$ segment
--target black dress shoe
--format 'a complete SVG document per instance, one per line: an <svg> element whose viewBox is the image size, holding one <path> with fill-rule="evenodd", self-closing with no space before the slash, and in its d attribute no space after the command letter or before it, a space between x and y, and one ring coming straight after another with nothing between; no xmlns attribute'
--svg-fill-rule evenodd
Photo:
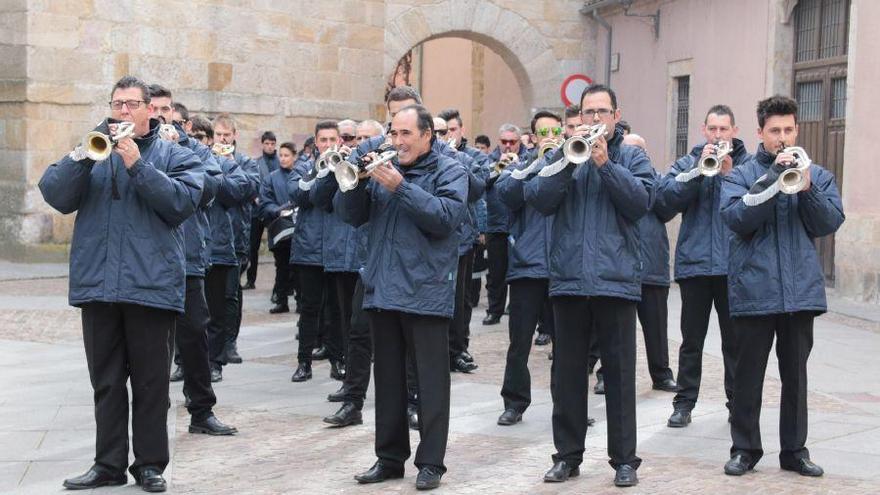
<svg viewBox="0 0 880 495"><path fill-rule="evenodd" d="M312 351L312 360L323 360L328 358L329 354L325 346L323 345L317 348Z"/></svg>
<svg viewBox="0 0 880 495"><path fill-rule="evenodd" d="M667 426L671 428L682 428L688 426L691 422L691 415L690 411L682 409L675 409L674 411L668 420Z"/></svg>
<svg viewBox="0 0 880 495"><path fill-rule="evenodd" d="M276 314L287 313L290 311L289 307L287 303L278 303L280 304L276 304L276 306L272 307L269 311L270 314Z"/></svg>
<svg viewBox="0 0 880 495"><path fill-rule="evenodd" d="M238 431L235 427L227 425L221 422L213 414L207 418L201 421L191 421L188 431L192 433L206 434L214 436L224 436L236 434Z"/></svg>
<svg viewBox="0 0 880 495"><path fill-rule="evenodd" d="M464 360L460 355L452 360L450 367L451 371L455 371L465 373L471 373L477 369L478 365L472 362L468 362Z"/></svg>
<svg viewBox="0 0 880 495"><path fill-rule="evenodd" d="M141 486L143 491L152 493L159 492L165 492L167 488L166 482L159 470L151 467L147 467L140 471L139 475L135 476L136 483Z"/></svg>
<svg viewBox="0 0 880 495"><path fill-rule="evenodd" d="M175 370L170 376L170 382L178 382L183 380L184 379L184 375L183 370L181 366L177 366Z"/></svg>
<svg viewBox="0 0 880 495"><path fill-rule="evenodd" d="M580 476L579 467L572 467L565 461L557 461L550 470L545 473L544 478L544 482L562 482L566 481L570 478Z"/></svg>
<svg viewBox="0 0 880 495"><path fill-rule="evenodd" d="M404 474L403 468L393 469L383 464L382 461L377 461L368 471L354 476L354 479L358 481L359 484L379 483L391 479L396 479L403 478Z"/></svg>
<svg viewBox="0 0 880 495"><path fill-rule="evenodd" d="M409 428L412 430L419 431L419 420L417 410L411 407L408 410L408 420Z"/></svg>
<svg viewBox="0 0 880 495"><path fill-rule="evenodd" d="M629 465L621 465L616 470L614 481L615 486L620 487L630 487L638 485L638 479L636 469Z"/></svg>
<svg viewBox="0 0 880 495"><path fill-rule="evenodd" d="M255 282L253 282L249 281L240 288L243 290L251 290L255 289Z"/></svg>
<svg viewBox="0 0 880 495"><path fill-rule="evenodd" d="M125 473L112 473L94 466L85 473L76 477L64 480L63 484L64 488L71 490L81 490L90 489L107 486L118 486L127 484L127 477Z"/></svg>
<svg viewBox="0 0 880 495"><path fill-rule="evenodd" d="M216 383L222 381L222 367L218 364L212 362L211 369L211 382Z"/></svg>
<svg viewBox="0 0 880 495"><path fill-rule="evenodd" d="M733 476L740 476L751 470L750 460L743 454L737 454L725 463L724 470L725 474Z"/></svg>
<svg viewBox="0 0 880 495"><path fill-rule="evenodd" d="M487 314L487 316L482 320L482 324L488 326L488 325L492 325L499 324L501 319L501 315L497 315Z"/></svg>
<svg viewBox="0 0 880 495"><path fill-rule="evenodd" d="M459 356L467 362L471 363L475 362L473 357L467 350L460 352Z"/></svg>
<svg viewBox="0 0 880 495"><path fill-rule="evenodd" d="M499 417L496 424L503 426L508 426L516 424L522 420L522 414L512 409L506 409Z"/></svg>
<svg viewBox="0 0 880 495"><path fill-rule="evenodd" d="M551 343L551 338L549 334L541 333L540 332L536 338L535 337L534 344L537 346L543 346L547 345Z"/></svg>
<svg viewBox="0 0 880 495"><path fill-rule="evenodd" d="M312 374L311 363L301 362L292 376L291 379L292 382L302 382L312 379Z"/></svg>
<svg viewBox="0 0 880 495"><path fill-rule="evenodd" d="M345 365L341 362L331 361L330 378L339 381L343 381L345 377Z"/></svg>
<svg viewBox="0 0 880 495"><path fill-rule="evenodd" d="M604 379L600 378L594 387L594 393L598 395L604 395L605 393Z"/></svg>
<svg viewBox="0 0 880 495"><path fill-rule="evenodd" d="M356 408L354 404L346 402L335 414L323 418L323 422L338 427L342 427L361 424L363 423L361 411Z"/></svg>
<svg viewBox="0 0 880 495"><path fill-rule="evenodd" d="M433 466L425 466L420 469L416 481L416 490L427 490L434 489L440 486L440 480L443 474L441 470Z"/></svg>
<svg viewBox="0 0 880 495"><path fill-rule="evenodd" d="M668 378L659 382L653 383L652 387L654 390L658 390L668 392L678 392L678 386L676 382L672 378Z"/></svg>
<svg viewBox="0 0 880 495"><path fill-rule="evenodd" d="M824 473L823 469L808 459L798 459L797 463L793 464L786 463L784 464L781 463L781 469L789 471L793 471L803 476L816 477L821 477Z"/></svg>
<svg viewBox="0 0 880 495"><path fill-rule="evenodd" d="M228 363L239 364L243 362L242 358L239 354L237 350L237 345L234 341L230 343L227 343L225 350L226 359Z"/></svg>
<svg viewBox="0 0 880 495"><path fill-rule="evenodd" d="M347 394L347 389L345 385L342 385L337 391L332 393L328 395L327 400L330 402L343 402Z"/></svg>

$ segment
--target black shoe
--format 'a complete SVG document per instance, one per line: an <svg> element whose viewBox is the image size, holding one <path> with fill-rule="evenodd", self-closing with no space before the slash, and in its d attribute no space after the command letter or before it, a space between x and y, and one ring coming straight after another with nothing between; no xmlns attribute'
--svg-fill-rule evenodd
<svg viewBox="0 0 880 495"><path fill-rule="evenodd" d="M329 356L328 352L325 346L323 345L317 348L312 351L312 360L323 360L328 358Z"/></svg>
<svg viewBox="0 0 880 495"><path fill-rule="evenodd" d="M268 311L270 312L268 313L273 314L287 313L290 311L289 307L287 303L279 303Z"/></svg>
<svg viewBox="0 0 880 495"><path fill-rule="evenodd" d="M499 324L501 319L501 315L497 315L487 314L487 316L482 320L482 324L488 326L488 325L492 325Z"/></svg>
<svg viewBox="0 0 880 495"><path fill-rule="evenodd" d="M419 431L419 420L417 410L411 407L408 410L408 420L409 428L412 430Z"/></svg>
<svg viewBox="0 0 880 495"><path fill-rule="evenodd" d="M425 466L420 469L416 479L416 490L428 490L436 488L440 486L440 480L443 474L440 469L433 466Z"/></svg>
<svg viewBox="0 0 880 495"><path fill-rule="evenodd" d="M291 381L294 382L302 382L312 379L312 374L311 363L301 362L292 376Z"/></svg>
<svg viewBox="0 0 880 495"><path fill-rule="evenodd" d="M674 409L674 411L670 417L667 422L667 426L671 428L683 428L687 426L691 423L691 415L690 411L682 409Z"/></svg>
<svg viewBox="0 0 880 495"><path fill-rule="evenodd" d="M672 378L668 378L659 382L653 383L652 387L654 390L658 390L668 392L678 392L678 384Z"/></svg>
<svg viewBox="0 0 880 495"><path fill-rule="evenodd" d="M534 344L537 346L543 346L547 345L551 343L551 338L549 334L541 333L540 332L536 338L535 337Z"/></svg>
<svg viewBox="0 0 880 495"><path fill-rule="evenodd" d="M510 426L522 421L522 414L512 409L506 409L499 417L496 424L503 426Z"/></svg>
<svg viewBox="0 0 880 495"><path fill-rule="evenodd" d="M620 487L630 487L638 485L638 479L636 469L629 465L621 465L616 470L614 481L615 486Z"/></svg>
<svg viewBox="0 0 880 495"><path fill-rule="evenodd" d="M733 476L740 476L751 470L750 460L743 454L736 454L729 460L728 460L724 466L724 470L725 474Z"/></svg>
<svg viewBox="0 0 880 495"><path fill-rule="evenodd" d="M363 423L361 411L356 408L354 404L346 402L335 414L323 418L323 422L338 427L343 427L353 425L358 425Z"/></svg>
<svg viewBox="0 0 880 495"><path fill-rule="evenodd" d="M97 488L107 486L119 486L127 484L127 477L125 473L112 473L93 465L85 474L64 480L63 487L69 490L81 490Z"/></svg>
<svg viewBox="0 0 880 495"><path fill-rule="evenodd" d="M222 381L222 367L216 363L211 363L211 382L216 383Z"/></svg>
<svg viewBox="0 0 880 495"><path fill-rule="evenodd" d="M255 289L255 282L249 281L240 288L243 290L251 290Z"/></svg>
<svg viewBox="0 0 880 495"><path fill-rule="evenodd" d="M188 431L191 433L206 434L214 436L225 436L237 434L238 430L235 427L227 425L221 422L213 414L207 418L201 421L191 421Z"/></svg>
<svg viewBox="0 0 880 495"><path fill-rule="evenodd" d="M570 478L580 476L579 467L572 467L565 461L557 461L550 470L545 473L544 478L544 482L562 482L566 481Z"/></svg>
<svg viewBox="0 0 880 495"><path fill-rule="evenodd" d="M604 395L605 393L604 379L600 378L594 387L594 393L598 395Z"/></svg>
<svg viewBox="0 0 880 495"><path fill-rule="evenodd" d="M464 360L461 356L457 356L459 357L454 358L450 364L450 370L465 373L471 373L477 369L478 365L472 362L468 362Z"/></svg>
<svg viewBox="0 0 880 495"><path fill-rule="evenodd" d="M819 477L823 476L824 472L822 468L811 461L810 459L797 459L797 463L793 464L781 464L781 469L789 471L793 471L803 476L815 477Z"/></svg>
<svg viewBox="0 0 880 495"><path fill-rule="evenodd" d="M459 356L467 362L469 363L473 363L474 359L472 355L466 350L460 353Z"/></svg>
<svg viewBox="0 0 880 495"><path fill-rule="evenodd" d="M329 394L327 398L328 402L344 402L345 398L347 394L347 389L345 385L342 385L336 392Z"/></svg>
<svg viewBox="0 0 880 495"><path fill-rule="evenodd" d="M226 358L226 362L234 364L239 364L243 361L237 350L237 345L234 341L226 344L225 352Z"/></svg>
<svg viewBox="0 0 880 495"><path fill-rule="evenodd" d="M135 476L136 484L142 487L142 490L146 492L165 492L167 488L166 482L159 470L151 467L148 467L141 470L139 474Z"/></svg>
<svg viewBox="0 0 880 495"><path fill-rule="evenodd" d="M396 479L403 478L404 472L403 468L393 469L386 466L381 461L377 461L368 471L354 476L354 479L358 481L358 483L363 484L376 483L383 482L390 479Z"/></svg>
<svg viewBox="0 0 880 495"><path fill-rule="evenodd" d="M345 365L341 362L331 361L330 378L339 381L343 381L345 377Z"/></svg>
<svg viewBox="0 0 880 495"><path fill-rule="evenodd" d="M177 366L175 370L170 376L170 382L178 382L183 380L184 379L184 375L183 370L181 366Z"/></svg>

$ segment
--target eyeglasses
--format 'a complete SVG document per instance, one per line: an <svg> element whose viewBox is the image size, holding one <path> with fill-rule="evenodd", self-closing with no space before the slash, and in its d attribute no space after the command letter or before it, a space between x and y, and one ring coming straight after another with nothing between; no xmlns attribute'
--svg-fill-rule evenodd
<svg viewBox="0 0 880 495"><path fill-rule="evenodd" d="M205 133L197 132L192 134L192 137L199 141L201 141L207 138L207 136Z"/></svg>
<svg viewBox="0 0 880 495"><path fill-rule="evenodd" d="M138 110L145 101L141 100L114 100L109 102L109 104L113 110L121 110L124 104L129 110Z"/></svg>
<svg viewBox="0 0 880 495"><path fill-rule="evenodd" d="M520 142L520 140L516 139L509 140L503 139L498 140L503 144L506 145L511 146L516 144Z"/></svg>
<svg viewBox="0 0 880 495"><path fill-rule="evenodd" d="M177 126L183 127L187 121L188 120L173 120L172 123Z"/></svg>
<svg viewBox="0 0 880 495"><path fill-rule="evenodd" d="M557 136L562 135L563 131L562 127L557 126L555 127L544 127L536 129L536 134L542 137L546 137L552 133L552 135Z"/></svg>
<svg viewBox="0 0 880 495"><path fill-rule="evenodd" d="M357 136L353 135L344 134L340 136L343 141L345 142L349 142L353 141L357 139Z"/></svg>
<svg viewBox="0 0 880 495"><path fill-rule="evenodd" d="M444 129L439 129L434 131L435 133L435 135L441 136L445 136L448 132L448 130Z"/></svg>
<svg viewBox="0 0 880 495"><path fill-rule="evenodd" d="M594 118L594 115L598 115L601 117L605 117L611 114L613 111L612 109L604 108L598 109L585 109L581 111L581 115L583 118L590 119Z"/></svg>

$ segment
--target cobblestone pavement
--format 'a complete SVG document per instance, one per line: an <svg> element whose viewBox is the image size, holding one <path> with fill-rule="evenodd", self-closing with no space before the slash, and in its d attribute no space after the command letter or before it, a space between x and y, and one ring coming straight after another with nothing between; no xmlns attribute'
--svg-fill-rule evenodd
<svg viewBox="0 0 880 495"><path fill-rule="evenodd" d="M762 427L766 453L756 472L737 479L722 474L730 443L726 420L718 331L714 321L706 344L700 401L690 427L675 431L664 426L671 409L671 394L651 390L643 347L639 337L637 380L639 455L645 460L639 470L640 486L625 493L880 493L880 473L874 468L880 460L880 387L877 383L880 336L875 323L832 314L817 320L814 351L810 362L810 447L813 459L827 470L825 478L809 479L778 469L779 379L772 356L764 392ZM295 365L294 314L268 315L271 266L262 265L257 290L245 292L245 313L239 348L246 362L225 368L223 382L214 385L220 402L215 410L221 420L238 426L239 436L215 438L186 433L188 419L179 384L173 384L169 427L172 437L172 462L165 474L171 483L170 493L263 494L292 493L414 493L415 468L408 462L406 478L372 486L358 486L351 477L373 464L374 410L371 396L364 409L364 425L340 429L326 428L320 420L339 406L326 402L326 395L338 388L325 361L314 365L315 379L298 385L288 381ZM0 281L0 340L6 358L0 365L0 493L58 493L62 479L90 466L95 441L91 394L81 342L79 311L66 305L67 280L63 278ZM597 427L589 429L581 476L558 486L541 482L553 451L550 423L549 347L534 347L531 357L533 403L521 424L502 428L494 423L503 406L499 394L507 343L507 322L486 328L480 324L485 307L473 311L471 350L481 368L471 375L453 374L451 422L446 473L438 493L474 494L539 493L619 493L612 485L613 470L607 465L604 400L590 393L589 414L597 419ZM676 369L678 342L679 295L675 289L670 294L670 363ZM102 489L98 493L135 493L139 489L131 485L114 489ZM413 451L418 444L418 433L411 433Z"/></svg>

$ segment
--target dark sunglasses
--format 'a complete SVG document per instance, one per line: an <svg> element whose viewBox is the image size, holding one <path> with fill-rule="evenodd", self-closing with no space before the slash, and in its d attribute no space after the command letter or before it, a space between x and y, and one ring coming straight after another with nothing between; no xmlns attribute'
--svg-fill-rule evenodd
<svg viewBox="0 0 880 495"><path fill-rule="evenodd" d="M448 132L448 130L444 129L442 130L436 130L434 131L436 135L443 136L445 136Z"/></svg>
<svg viewBox="0 0 880 495"><path fill-rule="evenodd" d="M357 136L353 135L344 134L340 136L343 141L348 142L353 141L357 139Z"/></svg>
<svg viewBox="0 0 880 495"><path fill-rule="evenodd" d="M500 139L500 142L505 145L509 145L507 146L513 145L521 141L517 139L510 140Z"/></svg>

